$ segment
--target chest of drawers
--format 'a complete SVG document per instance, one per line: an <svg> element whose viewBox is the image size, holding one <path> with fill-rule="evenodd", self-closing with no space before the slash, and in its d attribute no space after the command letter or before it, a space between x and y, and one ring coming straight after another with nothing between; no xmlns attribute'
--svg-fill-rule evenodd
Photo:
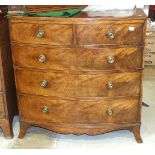
<svg viewBox="0 0 155 155"><path fill-rule="evenodd" d="M10 27L14 67L16 82L16 86L18 94L18 101L20 117L20 132L19 137L22 138L25 134L27 128L32 125L38 126L49 129L56 132L67 134L84 134L95 135L121 129L126 129L133 132L137 142L142 142L140 135L141 105L143 73L143 62L144 40L146 18L143 14L141 10L135 10L134 16L121 18L107 17L89 17L87 13L82 13L72 18L26 17L10 17Z"/></svg>
<svg viewBox="0 0 155 155"><path fill-rule="evenodd" d="M0 128L1 128L3 132L5 137L9 138L13 136L12 125L13 118L14 116L17 112L17 106L15 85L13 72L13 68L11 52L11 47L9 37L9 28L8 21L4 16L7 12L6 6L0 6Z"/></svg>

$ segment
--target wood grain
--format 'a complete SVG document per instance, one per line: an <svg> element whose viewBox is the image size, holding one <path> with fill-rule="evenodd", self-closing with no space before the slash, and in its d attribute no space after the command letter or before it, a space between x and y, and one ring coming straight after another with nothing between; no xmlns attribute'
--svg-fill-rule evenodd
<svg viewBox="0 0 155 155"><path fill-rule="evenodd" d="M82 74L60 73L36 71L28 70L16 70L17 87L20 92L25 93L32 94L49 96L70 97L100 97L127 96L135 96L139 95L140 91L140 81L141 73L137 72L111 73L106 73ZM42 88L39 83L43 80L47 80L48 84L46 88ZM113 86L112 90L107 88L107 83L112 80Z"/></svg>
<svg viewBox="0 0 155 155"><path fill-rule="evenodd" d="M117 24L117 21L115 24L111 25L78 25L77 28L77 43L86 45L89 44L89 45L94 44L117 44L115 45L125 44L129 45L130 44L142 44L143 42L143 25L141 24ZM107 37L107 33L108 31L112 31L115 35L114 39L110 39ZM129 31L130 26L134 28L134 31Z"/></svg>
<svg viewBox="0 0 155 155"><path fill-rule="evenodd" d="M83 12L71 18L33 17L24 17L20 16L9 17L14 65L19 104L20 118L20 131L19 138L23 138L28 127L32 125L46 128L59 133L72 134L86 134L93 135L100 134L116 130L126 129L133 132L137 142L142 142L140 135L141 101L142 97L143 69L143 53L145 41L146 17L141 10L135 9L132 16L116 18L108 16L106 17L90 17L88 12ZM35 35L38 27L43 29L46 35L40 39L36 39ZM112 64L108 64L107 56L114 56L116 61ZM112 31L115 35L114 39L110 39L106 36L108 31ZM46 57L46 61L42 63L37 59L42 54ZM39 85L42 80L47 80L47 85L44 89ZM113 86L111 90L107 88L107 82L112 82ZM112 116L107 115L107 109L111 108ZM46 114L42 112L44 105L48 110Z"/></svg>
<svg viewBox="0 0 155 155"><path fill-rule="evenodd" d="M45 25L47 24L42 24L20 23L15 23L10 25L11 33L11 37L12 41L14 41L22 43L40 44L60 45L71 45L72 43L72 26L70 25L65 25L51 24ZM40 30L44 31L45 34L44 35L42 38L37 38L36 33Z"/></svg>
<svg viewBox="0 0 155 155"><path fill-rule="evenodd" d="M12 47L14 63L16 66L28 68L43 69L48 69L60 71L66 70L70 71L74 71L78 72L79 71L100 70L124 70L141 69L142 67L142 58L143 48L141 47L116 47L94 48L57 48L33 46L21 45L16 45L16 44ZM108 63L108 56L114 56L116 61L112 64ZM39 56L43 54L46 58L46 59L44 63L39 62Z"/></svg>
<svg viewBox="0 0 155 155"><path fill-rule="evenodd" d="M110 98L98 99L82 99L72 100L52 99L44 97L34 96L20 96L19 99L21 117L28 118L34 120L53 122L59 123L84 124L82 123L86 124L103 123L116 123L120 124L125 123L134 123L137 121L138 101L137 99L129 98L124 98L116 99L114 100ZM108 116L107 113L107 108L111 108L113 112L112 116ZM44 106L47 106L49 109L48 113L43 113L42 110ZM25 109L29 109L30 110L25 110Z"/></svg>

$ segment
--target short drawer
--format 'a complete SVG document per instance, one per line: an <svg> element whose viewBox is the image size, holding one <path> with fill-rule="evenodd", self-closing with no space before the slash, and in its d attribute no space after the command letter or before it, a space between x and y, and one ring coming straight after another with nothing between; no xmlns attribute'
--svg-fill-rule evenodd
<svg viewBox="0 0 155 155"><path fill-rule="evenodd" d="M36 24L26 23L12 23L11 25L10 23L11 39L12 41L24 43L39 44L59 45L71 45L72 43L72 26L70 25L66 25L48 24L40 24L34 23Z"/></svg>
<svg viewBox="0 0 155 155"><path fill-rule="evenodd" d="M48 72L29 70L20 69L16 71L17 86L20 92L25 93L32 94L49 96L68 97L101 97L126 96L135 96L139 95L141 83L141 73L139 72L134 72L114 73L110 72L106 73L94 73L90 74L86 73L80 74L74 74L62 72Z"/></svg>
<svg viewBox="0 0 155 155"><path fill-rule="evenodd" d="M113 99L109 98L99 99L89 99L69 100L59 99L55 98L55 99L51 98L35 96L21 96L19 97L19 101L20 111L21 117L33 120L61 123L77 124L110 123L134 123L138 121L138 99L132 98L123 98Z"/></svg>
<svg viewBox="0 0 155 155"><path fill-rule="evenodd" d="M155 37L153 38L147 38L146 41L146 52L155 52Z"/></svg>
<svg viewBox="0 0 155 155"><path fill-rule="evenodd" d="M3 97L0 91L0 118L3 118L5 116L5 112L4 107Z"/></svg>
<svg viewBox="0 0 155 155"><path fill-rule="evenodd" d="M78 25L77 28L77 40L78 44L82 45L99 44L128 44L142 44L143 42L143 25L141 24L117 24L117 21L116 24L110 25L103 24L101 25L94 25L96 24L90 25Z"/></svg>
<svg viewBox="0 0 155 155"><path fill-rule="evenodd" d="M145 65L155 65L155 53L145 53L144 59Z"/></svg>
<svg viewBox="0 0 155 155"><path fill-rule="evenodd" d="M147 37L155 37L155 31L147 31L146 34Z"/></svg>
<svg viewBox="0 0 155 155"><path fill-rule="evenodd" d="M76 71L87 70L124 70L142 68L142 66L143 48L132 47L126 48L125 47L119 48L86 48L53 48L42 47L26 46L14 45L12 49L13 49L13 55L14 63L16 66L29 68L44 69L48 69L60 71L65 70L72 70Z"/></svg>

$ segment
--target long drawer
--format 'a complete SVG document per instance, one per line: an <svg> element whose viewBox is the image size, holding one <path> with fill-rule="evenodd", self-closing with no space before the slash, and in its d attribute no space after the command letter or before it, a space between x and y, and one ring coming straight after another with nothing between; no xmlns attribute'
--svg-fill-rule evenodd
<svg viewBox="0 0 155 155"><path fill-rule="evenodd" d="M10 23L11 35L11 40L17 42L26 43L37 44L41 44L60 45L71 45L73 40L72 35L72 27L71 25L67 25L49 24L40 24L34 23L36 24L26 23L12 23L11 25Z"/></svg>
<svg viewBox="0 0 155 155"><path fill-rule="evenodd" d="M140 92L141 80L141 73L139 72L133 72L115 73L111 72L99 73L94 73L90 74L86 73L80 74L72 74L69 72L50 72L30 70L17 69L16 71L16 75L17 87L20 92L25 93L32 94L49 96L68 97L100 97L127 96L138 96Z"/></svg>
<svg viewBox="0 0 155 155"><path fill-rule="evenodd" d="M0 118L3 118L5 115L4 105L3 98L2 94L0 92Z"/></svg>
<svg viewBox="0 0 155 155"><path fill-rule="evenodd" d="M94 24L90 25L78 25L77 28L77 43L81 45L85 45L101 44L118 44L116 45L125 44L142 44L143 42L143 24L117 24L117 22L114 23L116 24L104 24L100 25Z"/></svg>
<svg viewBox="0 0 155 155"><path fill-rule="evenodd" d="M138 113L138 99L136 98L121 98L115 99L115 100L110 98L98 99L87 99L71 100L59 99L55 98L55 99L51 98L35 96L25 95L27 96L20 96L19 99L19 104L21 117L40 121L44 121L60 123L82 124L97 123L133 123L137 121Z"/></svg>
<svg viewBox="0 0 155 155"><path fill-rule="evenodd" d="M133 47L128 47L130 48L125 47L119 48L120 47L94 48L56 48L42 47L18 45L14 45L12 49L13 49L13 53L14 63L16 66L29 68L44 69L49 69L61 71L64 70L72 70L76 71L83 70L124 70L142 68L142 62L143 48Z"/></svg>

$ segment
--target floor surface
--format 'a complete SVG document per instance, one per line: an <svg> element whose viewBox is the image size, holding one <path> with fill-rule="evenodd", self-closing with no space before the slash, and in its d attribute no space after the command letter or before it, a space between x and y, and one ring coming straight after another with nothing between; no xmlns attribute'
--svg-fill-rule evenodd
<svg viewBox="0 0 155 155"><path fill-rule="evenodd" d="M0 148L10 148L17 149L21 148L24 149L31 148L29 149L36 148L41 148L45 149L49 148L58 148L69 149L67 148L76 149L82 149L82 148L86 149L98 148L96 149L103 148L108 148L106 149L116 148L118 149L119 147L124 148L130 148L134 149L134 148L138 149L146 147L146 148L151 147L155 147L155 92L155 67L145 67L144 78L144 80L143 101L150 105L148 106L150 107L142 107L142 118L141 135L143 140L143 144L137 144L131 132L123 130L95 136L91 136L83 135L82 136L68 135L58 134L45 129L40 128L36 127L32 127L27 130L27 133L24 139L19 139L17 138L19 130L19 124L18 117L16 117L15 116L13 125L15 137L14 138L9 140L4 138L1 129L0 130Z"/></svg>

